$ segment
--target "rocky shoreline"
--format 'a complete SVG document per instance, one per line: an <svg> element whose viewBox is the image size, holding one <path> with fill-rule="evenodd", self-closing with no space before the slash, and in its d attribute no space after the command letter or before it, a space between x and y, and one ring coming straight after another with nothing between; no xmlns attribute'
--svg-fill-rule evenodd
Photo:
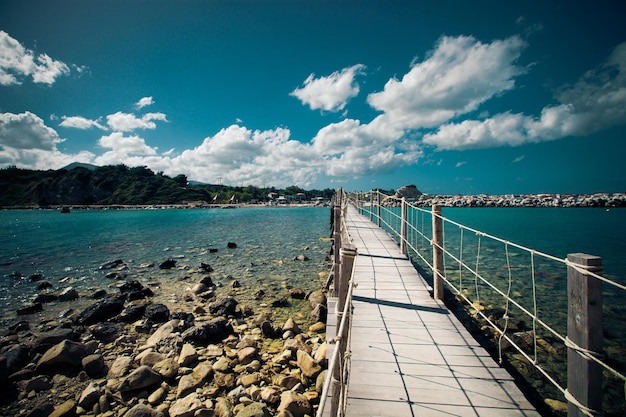
<svg viewBox="0 0 626 417"><path fill-rule="evenodd" d="M251 298L241 293L236 279L227 287L212 282L210 265L202 264L187 274L194 279L178 303L162 303L152 289L133 279L119 282L114 293L95 290L88 305L78 312L68 309L58 317L32 319L32 313L39 311L36 303L24 307L17 319L2 331L0 339L0 416L44 416L63 417L76 416L173 417L313 416L318 404L327 365L325 336L326 296L322 289L307 293L301 288L284 287L284 295L275 298L256 290ZM104 264L115 273L123 271L123 260ZM73 303L78 294L65 289L63 302ZM306 313L290 310L291 303L305 306Z"/></svg>

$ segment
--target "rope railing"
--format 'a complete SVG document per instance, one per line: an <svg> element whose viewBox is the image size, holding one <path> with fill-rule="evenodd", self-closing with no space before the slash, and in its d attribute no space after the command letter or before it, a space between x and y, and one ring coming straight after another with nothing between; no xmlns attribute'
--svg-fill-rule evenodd
<svg viewBox="0 0 626 417"><path fill-rule="evenodd" d="M580 391L574 370L581 366L603 379L602 370L619 382L626 383L624 372L607 361L602 351L601 298L601 282L616 291L626 291L626 286L601 275L601 258L574 253L564 259L532 249L466 226L444 217L439 210L422 208L394 196L388 196L376 191L371 191L365 195L353 193L348 196L359 211L390 234L398 243L404 252L432 273L435 297L443 299L443 292L438 296L437 285L445 284L456 299L468 305L473 316L482 319L494 332L500 363L504 361L504 347L518 353L536 369L569 402L569 415L601 416L602 398L602 381L595 387L585 387L589 392L582 394L572 392L571 386ZM599 313L585 310L588 306L571 305L582 301L569 302L565 322L553 312L538 303L537 265L550 262L555 270L567 270L568 296L572 297L572 292L583 291L584 298L596 296L587 292L599 292ZM567 384L562 381L563 377L543 360L548 336L567 348ZM526 316L532 324L528 333L532 335L530 343L517 337L512 325L512 315ZM599 332L600 344L593 346L593 337L585 334L582 338L570 329L580 324L580 310L572 313L571 308L583 308L583 325L590 326L583 331ZM491 299L499 300L503 306L500 317L493 314L485 307ZM503 261L499 271L485 262L496 255L499 244ZM513 288L530 280L530 289L515 295ZM514 277L514 270L529 270L528 278ZM519 252L528 254L529 262L518 263L522 258ZM569 287L578 278L583 289ZM435 235L435 227L440 227L443 231L439 240ZM599 322L589 323L594 314L599 315ZM597 285L597 289L592 291L585 286ZM597 308L595 299L589 308ZM587 385L593 385L595 381L586 381Z"/></svg>
<svg viewBox="0 0 626 417"><path fill-rule="evenodd" d="M336 417L345 415L347 400L347 392L350 373L350 328L352 308L352 295L354 287L354 270L353 266L356 255L356 250L352 244L353 240L346 223L346 213L348 200L339 188L333 202L333 240L332 299L335 304L335 311L328 311L328 315L335 314L338 322L336 326L334 337L327 333L327 343L334 346L328 365L328 370L324 382L317 411L315 417L329 416Z"/></svg>

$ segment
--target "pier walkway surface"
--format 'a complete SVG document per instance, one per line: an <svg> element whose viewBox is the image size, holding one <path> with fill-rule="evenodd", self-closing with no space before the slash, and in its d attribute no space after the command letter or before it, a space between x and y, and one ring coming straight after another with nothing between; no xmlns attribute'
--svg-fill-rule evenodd
<svg viewBox="0 0 626 417"><path fill-rule="evenodd" d="M351 366L346 415L350 417L380 416L540 416L520 391L507 371L500 367L472 337L459 321L444 305L430 296L427 284L388 234L349 206L347 210L346 224L357 251L353 275L357 286L354 290L351 338Z"/></svg>

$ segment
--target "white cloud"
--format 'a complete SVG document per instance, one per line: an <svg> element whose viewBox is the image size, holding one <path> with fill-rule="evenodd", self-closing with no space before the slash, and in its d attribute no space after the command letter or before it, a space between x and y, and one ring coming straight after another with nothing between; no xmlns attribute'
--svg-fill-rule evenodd
<svg viewBox="0 0 626 417"><path fill-rule="evenodd" d="M511 162L515 163L518 163L525 159L525 155L521 155L517 157Z"/></svg>
<svg viewBox="0 0 626 417"><path fill-rule="evenodd" d="M156 124L154 120L167 122L166 115L162 113L147 113L140 118L139 118L133 114L120 112L119 111L106 117L108 126L114 131L129 132L138 129L156 129Z"/></svg>
<svg viewBox="0 0 626 417"><path fill-rule="evenodd" d="M135 135L125 137L122 132L114 132L109 135L100 137L97 144L104 148L110 148L115 153L121 155L156 155L156 149L148 146L143 138Z"/></svg>
<svg viewBox="0 0 626 417"><path fill-rule="evenodd" d="M403 76L402 80L390 79L386 84L382 92L373 93L368 96L368 103L376 109L382 111L391 124L404 129L414 129L434 127L455 117L476 110L481 104L497 95L513 88L515 84L514 78L525 72L524 68L517 66L516 62L526 45L522 39L516 36L502 40L497 40L487 44L481 42L470 36L442 37L435 49L425 61L414 64L408 73Z"/></svg>
<svg viewBox="0 0 626 417"><path fill-rule="evenodd" d="M140 109L147 106L154 104L154 101L152 96L148 96L150 97L144 97L140 99L137 103L135 103L136 108Z"/></svg>
<svg viewBox="0 0 626 417"><path fill-rule="evenodd" d="M290 139L290 130L282 128L264 131L253 131L238 125L233 125L220 131L215 135L207 138L198 147L184 151L178 156L171 159L171 170L184 173L189 177L201 181L216 182L218 177L222 178L224 183L254 185L274 184L278 185L311 184L315 179L315 174L319 169L315 160L309 159L310 155L309 146Z"/></svg>
<svg viewBox="0 0 626 417"><path fill-rule="evenodd" d="M90 162L94 156L91 152L84 151L74 154L66 154L59 151L56 146L63 141L55 130L45 125L44 121L33 113L26 112L19 114L5 113L0 115L0 166L15 165L22 168L35 169L57 169L74 161L83 162Z"/></svg>
<svg viewBox="0 0 626 417"><path fill-rule="evenodd" d="M610 127L626 123L626 42L617 46L605 64L587 73L574 85L565 87L556 95L561 104L545 106L538 117L521 114L502 113L483 120L468 120L458 123L444 124L434 133L425 135L423 139L424 143L436 146L438 150L455 149L460 150L485 148L503 146L518 146L528 143L534 143L559 139L570 136L585 136Z"/></svg>
<svg viewBox="0 0 626 417"><path fill-rule="evenodd" d="M0 146L17 149L29 149L50 150L55 149L56 145L62 141L55 130L46 126L43 120L36 115L30 112L25 112L20 114L6 113L0 115Z"/></svg>
<svg viewBox="0 0 626 417"><path fill-rule="evenodd" d="M304 86L294 90L289 94L296 97L304 104L307 105L313 110L317 109L336 112L344 109L349 99L357 96L359 92L359 85L355 81L355 77L363 71L366 66L358 64L351 67L345 68L340 71L335 71L330 76L315 78L315 74L310 74L304 82Z"/></svg>
<svg viewBox="0 0 626 417"><path fill-rule="evenodd" d="M12 85L21 84L25 78L31 75L33 82L51 85L55 82L58 77L70 73L70 67L61 61L55 60L50 57L46 54L39 54L22 46L18 41L5 32L0 30L0 84L5 86Z"/></svg>
<svg viewBox="0 0 626 417"><path fill-rule="evenodd" d="M461 167L467 163L467 161L459 161L461 162L457 162L455 165L456 168L460 168Z"/></svg>
<svg viewBox="0 0 626 417"><path fill-rule="evenodd" d="M73 128L85 130L95 127L102 130L108 130L105 126L101 125L98 120L92 120L85 118L81 116L62 116L62 122L58 125L67 128Z"/></svg>

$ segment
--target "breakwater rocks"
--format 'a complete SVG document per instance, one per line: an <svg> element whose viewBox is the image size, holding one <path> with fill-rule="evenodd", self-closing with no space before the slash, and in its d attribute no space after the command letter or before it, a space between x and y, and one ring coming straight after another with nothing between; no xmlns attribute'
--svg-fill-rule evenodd
<svg viewBox="0 0 626 417"><path fill-rule="evenodd" d="M177 308L154 301L151 294L137 281L128 281L119 287L119 293L97 300L80 311L58 319L18 320L3 331L0 340L0 416L63 417L86 415L109 417L174 417L297 416L312 415L318 403L327 366L325 337L326 297L323 291L314 291L307 295L296 287L279 303L261 303L258 311L229 295L216 295L216 286L207 274L183 297L194 302L192 311L171 311ZM280 321L272 319L275 312L291 302L307 303L309 317L297 312Z"/></svg>
<svg viewBox="0 0 626 417"><path fill-rule="evenodd" d="M443 195L421 195L414 199L409 200L411 204L422 207L429 207L435 204L445 207L608 207L626 207L626 194L622 193L611 194L599 193L581 195L559 194L507 195L472 195L468 196L458 195L453 196ZM382 203L386 205L394 205L399 204L397 200L393 199L387 199Z"/></svg>

